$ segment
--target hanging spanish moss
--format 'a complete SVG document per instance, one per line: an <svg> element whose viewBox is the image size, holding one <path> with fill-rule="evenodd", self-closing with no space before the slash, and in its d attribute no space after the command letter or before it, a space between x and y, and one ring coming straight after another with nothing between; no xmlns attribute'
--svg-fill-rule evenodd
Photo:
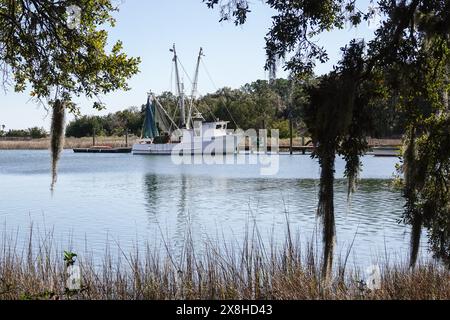
<svg viewBox="0 0 450 320"><path fill-rule="evenodd" d="M349 136L345 138L339 148L340 154L344 158L345 162L345 170L344 174L347 179L347 200L350 204L351 199L351 195L355 192L359 178L362 166L361 162L361 158L367 150L368 146L367 141L364 135L366 133L362 130L359 130L363 132L357 134L352 131ZM359 124L357 123L352 123L351 127L354 127Z"/></svg>
<svg viewBox="0 0 450 320"><path fill-rule="evenodd" d="M323 263L322 272L324 279L330 279L332 273L333 255L336 238L334 204L334 184L335 162L335 153L332 146L327 154L327 155L319 158L321 169L320 182L319 201L317 213L319 218L322 220L323 228L323 236L324 250L323 255L324 259Z"/></svg>
<svg viewBox="0 0 450 320"><path fill-rule="evenodd" d="M318 84L307 87L309 100L303 108L303 117L315 148L313 155L319 162L321 170L319 196L317 215L321 219L323 240L323 254L322 275L326 284L331 279L333 263L333 257L336 240L334 201L335 159L337 155L343 156L346 163L345 175L348 179L349 185L349 196L354 191L361 166L360 157L367 149L366 135L369 114L366 107L368 98L363 98L360 79L364 68L363 56L364 48L364 42L352 41L349 47L345 48L343 58L336 69L328 74L321 77Z"/></svg>
<svg viewBox="0 0 450 320"><path fill-rule="evenodd" d="M420 242L422 230L422 217L419 213L411 219L412 227L411 231L410 250L410 267L413 268L415 267L417 261L419 249L420 247Z"/></svg>
<svg viewBox="0 0 450 320"><path fill-rule="evenodd" d="M405 186L405 193L412 195L415 174L414 173L415 148L415 128L411 128L408 133L404 143L403 165L402 168L404 174Z"/></svg>
<svg viewBox="0 0 450 320"><path fill-rule="evenodd" d="M410 266L412 269L416 265L420 244L423 222L423 207L420 203L420 199L419 195L425 184L426 172L424 165L418 158L416 147L416 129L413 127L408 131L404 149L403 162L404 184L404 196L406 200L405 209L405 220L412 226L411 230L410 249Z"/></svg>
<svg viewBox="0 0 450 320"><path fill-rule="evenodd" d="M53 106L53 110L51 126L51 144L50 148L52 161L52 178L51 189L53 192L57 179L57 168L61 153L63 149L64 143L64 132L65 116L65 112L64 103L59 99L54 102Z"/></svg>
<svg viewBox="0 0 450 320"><path fill-rule="evenodd" d="M416 263L419 249L421 230L421 219L418 219L418 212L415 203L416 203L415 180L414 167L415 157L415 129L411 128L409 131L404 143L403 168L402 168L404 176L404 196L406 200L406 206L405 204L407 218L412 225L410 243L410 267L413 269Z"/></svg>

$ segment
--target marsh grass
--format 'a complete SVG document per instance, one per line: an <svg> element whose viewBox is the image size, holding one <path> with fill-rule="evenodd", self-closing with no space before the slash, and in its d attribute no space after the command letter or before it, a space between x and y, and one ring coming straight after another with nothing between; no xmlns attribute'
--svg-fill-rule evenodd
<svg viewBox="0 0 450 320"><path fill-rule="evenodd" d="M0 245L0 300L33 299L76 299L113 300L130 299L136 300L195 299L340 299L450 299L450 272L434 262L422 263L413 271L405 264L381 264L382 274L381 289L372 292L360 281L365 277L360 269L348 267L346 261L351 250L336 264L331 282L324 285L320 272L321 262L314 245L308 244L302 248L298 236L294 239L288 225L284 244L279 246L272 243L267 248L256 227L250 228L242 241L228 244L205 241L200 251L194 244L191 234L188 230L180 253L173 255L170 245L164 242L161 247L146 245L144 250L136 249L131 253L126 253L117 245L117 254L112 254L111 245L107 246L102 257L78 253L78 263L82 272L82 289L76 292L68 292L65 285L67 276L63 259L63 251L57 248L52 232L35 233L31 227L26 245L19 246L18 237L4 232Z"/></svg>
<svg viewBox="0 0 450 320"><path fill-rule="evenodd" d="M9 141L5 140L0 140L0 150L46 150L50 149L50 138L42 138L44 139L20 140ZM87 148L91 147L93 143L93 139L90 137L83 138L65 138L64 145L64 149L83 148ZM96 145L100 146L119 147L125 147L125 137L96 137ZM130 136L128 140L128 145L129 147L133 144L136 139L134 136Z"/></svg>
<svg viewBox="0 0 450 320"><path fill-rule="evenodd" d="M0 150L48 150L50 147L50 138L45 138L43 139L33 139L29 140L25 139L21 140L14 139L13 141L3 140L0 139ZM93 141L92 137L77 138L65 137L64 149L83 148L87 148L92 146ZM96 145L115 147L125 147L125 137L106 137L98 136L96 139ZM401 144L401 140L397 139L369 139L369 144L372 145L382 146L386 145L396 145ZM289 139L280 139L280 147L285 148L289 146ZM299 146L303 144L301 138L294 138L293 141L294 146ZM131 146L138 138L134 136L129 136L128 145ZM246 146L245 145L244 141L241 146L242 147ZM305 140L309 142L309 139Z"/></svg>

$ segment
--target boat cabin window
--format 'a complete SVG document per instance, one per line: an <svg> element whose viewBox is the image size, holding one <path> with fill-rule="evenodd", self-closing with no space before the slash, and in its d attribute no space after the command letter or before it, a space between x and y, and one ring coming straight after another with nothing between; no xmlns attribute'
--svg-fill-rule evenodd
<svg viewBox="0 0 450 320"><path fill-rule="evenodd" d="M221 129L225 129L226 131L227 127L227 124L217 124L216 127L217 130Z"/></svg>

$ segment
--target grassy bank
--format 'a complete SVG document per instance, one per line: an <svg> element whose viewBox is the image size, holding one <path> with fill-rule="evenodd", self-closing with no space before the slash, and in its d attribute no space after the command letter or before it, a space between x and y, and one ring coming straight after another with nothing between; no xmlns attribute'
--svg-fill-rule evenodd
<svg viewBox="0 0 450 320"><path fill-rule="evenodd" d="M45 150L50 148L50 141L49 137L44 139L20 140L10 141L0 140L0 150ZM93 144L93 139L90 137L86 137L82 138L66 138L64 149L83 148L90 148ZM96 137L96 145L100 146L121 147L125 147L125 137ZM369 139L369 145L374 146L384 146L401 145L401 140L397 139ZM289 139L280 139L280 147L288 147L290 143ZM293 146L302 146L302 138L293 138ZM135 142L137 138L133 136L128 138L128 146L131 146ZM306 139L307 142L310 139Z"/></svg>
<svg viewBox="0 0 450 320"><path fill-rule="evenodd" d="M79 254L78 263L82 272L82 290L70 293L65 290L66 273L62 253L55 250L55 243L48 236L40 237L38 244L30 242L25 249L18 248L17 241L4 235L0 250L0 299L7 300L14 299L183 299L450 299L450 272L435 263L426 263L419 266L413 271L403 264L381 264L381 289L370 291L362 281L365 273L345 265L345 258L335 266L334 278L326 287L320 276L320 260L312 246L306 246L303 253L288 234L285 246L278 248L273 245L267 248L258 240L260 236L248 237L234 246L228 247L205 243L200 255L188 236L181 254L176 257L164 243L165 250L152 250L150 246L143 252L136 251L132 254L126 254L118 250L118 256L113 256L110 250L106 250L100 264L91 254Z"/></svg>
<svg viewBox="0 0 450 320"><path fill-rule="evenodd" d="M44 139L20 140L10 141L0 140L0 150L45 150L50 148L50 141L49 137ZM93 145L93 141L92 137L86 137L82 138L65 138L65 142L64 149L83 148L88 148ZM125 147L125 137L96 137L96 145L100 146L121 147ZM129 137L128 141L128 145L131 146L137 138L135 137Z"/></svg>

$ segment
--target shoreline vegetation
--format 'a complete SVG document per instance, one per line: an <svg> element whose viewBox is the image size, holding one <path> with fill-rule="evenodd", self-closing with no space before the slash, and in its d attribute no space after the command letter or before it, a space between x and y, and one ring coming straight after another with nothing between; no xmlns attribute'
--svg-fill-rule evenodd
<svg viewBox="0 0 450 320"><path fill-rule="evenodd" d="M6 139L4 140L0 139L0 150L50 150L50 138L43 138L41 139ZM75 138L67 137L69 138L65 138L64 145L64 149L84 148L88 148L93 146L93 137ZM104 137L100 136L95 138L95 146L108 146L116 148L121 147L125 147L126 145L125 137ZM134 136L128 136L128 145L129 147L138 139Z"/></svg>
<svg viewBox="0 0 450 320"><path fill-rule="evenodd" d="M209 241L199 248L195 246L191 235L188 230L181 252L175 255L169 243L165 242L159 247L147 244L144 250L135 249L133 253L126 253L118 246L117 255L111 254L114 249L107 243L103 257L78 253L75 263L81 270L81 290L70 290L66 289L67 275L65 256L76 256L72 253L60 251L55 243L52 232L37 236L32 227L27 241L21 249L15 236L4 235L0 241L0 300L72 300L76 299L103 300L231 300L346 300L350 299L363 300L450 300L450 271L435 261L421 262L412 270L404 263L387 261L379 265L381 277L378 290L370 290L364 281L366 272L346 264L352 248L336 262L332 279L325 284L321 276L320 254L313 245L301 246L297 236L292 236L288 227L283 245L264 244L256 228L251 228L240 242L235 240L232 245Z"/></svg>
<svg viewBox="0 0 450 320"><path fill-rule="evenodd" d="M50 150L50 138L34 139L18 138L0 139L0 150ZM95 146L106 146L114 148L127 147L125 137L115 136L108 137L102 136L95 137ZM74 138L68 136L65 140L64 149L85 148L93 147L93 137ZM369 146L400 146L402 143L401 139L368 139ZM289 147L290 142L289 139L280 139L280 147L284 148ZM128 147L131 147L133 143L135 143L138 138L135 136L128 136ZM293 138L293 146L302 146L302 138ZM306 139L307 142L310 139Z"/></svg>

